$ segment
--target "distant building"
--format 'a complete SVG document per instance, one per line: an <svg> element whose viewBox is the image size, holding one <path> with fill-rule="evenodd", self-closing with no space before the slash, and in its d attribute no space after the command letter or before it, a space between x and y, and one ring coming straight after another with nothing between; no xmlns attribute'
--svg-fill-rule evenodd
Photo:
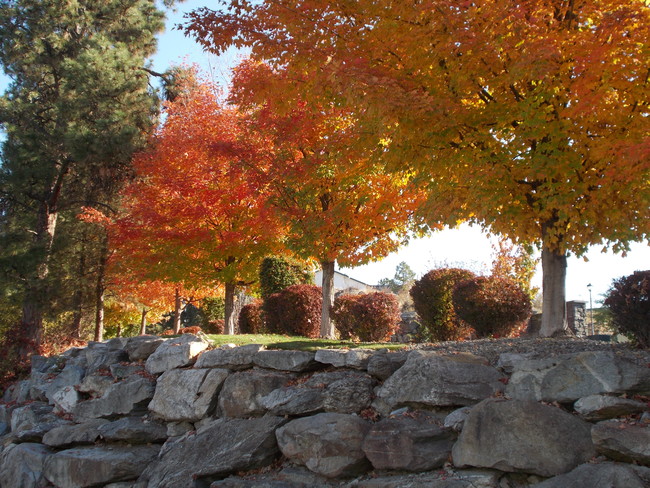
<svg viewBox="0 0 650 488"><path fill-rule="evenodd" d="M350 290L350 289L368 292L375 290L375 287L362 282L337 271L334 271L334 288L335 292L345 290ZM323 273L321 269L314 274L314 283L319 286L322 286Z"/></svg>

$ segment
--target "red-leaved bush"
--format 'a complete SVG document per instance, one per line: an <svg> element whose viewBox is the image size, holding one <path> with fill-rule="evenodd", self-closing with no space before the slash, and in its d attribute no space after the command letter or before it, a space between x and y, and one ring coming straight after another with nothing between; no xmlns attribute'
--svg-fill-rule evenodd
<svg viewBox="0 0 650 488"><path fill-rule="evenodd" d="M650 347L650 270L635 272L631 275L614 280L606 298L603 304L612 312L613 326L622 333L632 335L642 347Z"/></svg>
<svg viewBox="0 0 650 488"><path fill-rule="evenodd" d="M356 339L366 342L381 342L389 340L399 326L400 321L399 304L397 297L393 293L376 292L367 294L353 295L342 295L336 298L332 311L332 317L342 339Z"/></svg>
<svg viewBox="0 0 650 488"><path fill-rule="evenodd" d="M241 309L238 320L239 331L243 334L260 334L265 332L265 323L262 308L263 304L262 300L255 300L255 301L244 306Z"/></svg>
<svg viewBox="0 0 650 488"><path fill-rule="evenodd" d="M294 285L287 288L266 298L263 306L267 329L273 333L304 336L311 338L319 337L322 303L322 293L321 288L315 285L308 285Z"/></svg>
<svg viewBox="0 0 650 488"><path fill-rule="evenodd" d="M415 310L420 318L421 324L419 334L422 340L429 341L443 341L464 339L471 331L470 327L459 318L454 310L452 294L455 286L462 281L475 277L475 274L468 270L456 268L441 268L432 270L416 281L410 291Z"/></svg>
<svg viewBox="0 0 650 488"><path fill-rule="evenodd" d="M532 305L529 297L519 285L511 280L504 278L482 276L466 280L457 284L453 293L454 310L459 317L473 327L478 337L506 337L529 319L532 312Z"/></svg>

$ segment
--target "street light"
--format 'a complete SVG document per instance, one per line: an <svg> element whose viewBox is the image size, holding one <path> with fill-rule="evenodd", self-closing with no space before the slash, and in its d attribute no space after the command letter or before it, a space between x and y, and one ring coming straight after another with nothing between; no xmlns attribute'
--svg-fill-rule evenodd
<svg viewBox="0 0 650 488"><path fill-rule="evenodd" d="M591 303L591 283L587 284L587 288L589 291L589 311L591 327L591 335L595 335L594 326L594 308Z"/></svg>

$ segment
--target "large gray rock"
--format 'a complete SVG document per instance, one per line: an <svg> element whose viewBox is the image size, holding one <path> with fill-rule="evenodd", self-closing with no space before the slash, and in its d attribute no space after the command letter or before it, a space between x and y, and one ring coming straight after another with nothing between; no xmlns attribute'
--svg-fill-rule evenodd
<svg viewBox="0 0 650 488"><path fill-rule="evenodd" d="M74 409L81 399L80 394L74 386L67 386L57 390L50 396L50 401L55 405L55 412L65 414L72 413Z"/></svg>
<svg viewBox="0 0 650 488"><path fill-rule="evenodd" d="M24 403L30 399L31 380L23 380L18 382L17 382L7 388L4 393L2 400L8 403L13 402L20 403Z"/></svg>
<svg viewBox="0 0 650 488"><path fill-rule="evenodd" d="M281 418L268 416L249 420L237 419L219 419L196 432L191 432L181 437L170 440L164 445L158 460L148 466L139 479L139 486L154 488L193 488L197 486L208 486L210 481L238 471L254 469L268 464L275 460L279 453L274 431L286 421Z"/></svg>
<svg viewBox="0 0 650 488"><path fill-rule="evenodd" d="M333 413L323 413L308 417L294 420L277 430L276 434L279 446L283 454L292 461L305 466L312 471L320 475L330 478L354 476L364 472L371 466L362 449L362 442L370 428L370 424L356 416Z"/></svg>
<svg viewBox="0 0 650 488"><path fill-rule="evenodd" d="M158 416L169 421L197 421L210 415L216 406L218 394L230 371L223 369L174 369L166 372L158 379L154 396L148 408Z"/></svg>
<svg viewBox="0 0 650 488"><path fill-rule="evenodd" d="M146 408L152 398L153 398L155 389L155 382L148 378L134 375L120 382L112 384L102 397L81 402L76 405L73 411L73 415L82 420L87 419L104 417L107 418L123 415L135 415L146 412Z"/></svg>
<svg viewBox="0 0 650 488"><path fill-rule="evenodd" d="M49 485L43 473L43 469L45 461L52 452L49 448L40 444L28 443L21 444L13 444L4 449L0 455L0 486L4 488L44 488Z"/></svg>
<svg viewBox="0 0 650 488"><path fill-rule="evenodd" d="M321 363L330 365L341 368L349 368L365 370L371 357L375 352L371 350L357 349L344 350L336 349L319 349L315 355L315 360Z"/></svg>
<svg viewBox="0 0 650 488"><path fill-rule="evenodd" d="M588 488L647 488L650 484L650 468L626 464L608 463L590 464L584 464L579 466L570 472L565 474L559 475L531 486L531 488L563 488L574 487L579 488L583 487Z"/></svg>
<svg viewBox="0 0 650 488"><path fill-rule="evenodd" d="M420 415L403 416L385 419L373 425L363 441L363 450L375 469L386 470L426 471L442 466L447 461L456 438L456 434L449 429L440 428L432 417L420 413Z"/></svg>
<svg viewBox="0 0 650 488"><path fill-rule="evenodd" d="M104 343L100 343L86 349L87 370L86 374L91 374L99 372L108 372L111 365L126 361L128 361L128 354L123 349L113 349L109 347Z"/></svg>
<svg viewBox="0 0 650 488"><path fill-rule="evenodd" d="M368 373L373 376L382 380L386 380L406 362L408 355L406 351L389 352L387 351L378 351L370 357L367 366Z"/></svg>
<svg viewBox="0 0 650 488"><path fill-rule="evenodd" d="M100 438L99 427L109 422L107 419L93 419L80 424L66 425L57 427L51 430L44 435L42 440L43 444L54 447L68 447L74 445L94 444Z"/></svg>
<svg viewBox="0 0 650 488"><path fill-rule="evenodd" d="M135 446L131 447L119 446L95 446L97 447L75 448L62 451L48 457L45 462L44 471L45 477L58 488L81 488L107 484L113 482L128 480L134 480L141 474L145 467L153 461L158 453L160 446Z"/></svg>
<svg viewBox="0 0 650 488"><path fill-rule="evenodd" d="M397 407L406 405L449 406L462 406L471 405L503 391L505 378L499 371L488 365L484 359L470 354L444 355L430 351L412 351L405 364L390 377L378 391L377 396L376 408L383 413L387 413Z"/></svg>
<svg viewBox="0 0 650 488"><path fill-rule="evenodd" d="M269 350L262 350L253 356L254 363L260 367L285 371L298 372L308 371L315 368L318 363L315 360L315 352L299 351Z"/></svg>
<svg viewBox="0 0 650 488"><path fill-rule="evenodd" d="M254 369L231 374L225 381L218 399L218 411L220 416L240 418L263 415L266 411L261 400L274 390L281 388L289 381L295 377L295 375L270 370Z"/></svg>
<svg viewBox="0 0 650 488"><path fill-rule="evenodd" d="M649 408L645 403L635 400L607 395L590 395L590 396L582 398L575 402L574 409L585 419L591 421L607 420L621 416L643 412Z"/></svg>
<svg viewBox="0 0 650 488"><path fill-rule="evenodd" d="M115 380L111 374L105 374L96 373L85 376L81 383L76 387L77 391L90 394L91 396L95 398L103 396L106 392L115 382Z"/></svg>
<svg viewBox="0 0 650 488"><path fill-rule="evenodd" d="M252 368L255 363L255 358L258 353L264 349L264 345L252 344L242 346L232 347L224 346L220 348L204 352L198 359L196 365L197 368L224 368L234 370L240 370Z"/></svg>
<svg viewBox="0 0 650 488"><path fill-rule="evenodd" d="M102 438L109 442L126 442L130 444L163 443L167 438L167 427L162 423L140 417L127 417L99 426L98 431Z"/></svg>
<svg viewBox="0 0 650 488"><path fill-rule="evenodd" d="M130 338L124 348L129 357L130 361L142 361L148 359L164 341L164 339L155 336L145 335Z"/></svg>
<svg viewBox="0 0 650 488"><path fill-rule="evenodd" d="M119 363L113 364L109 367L111 374L115 379L120 380L134 374L143 374L145 371L144 365L141 363L130 363L123 362Z"/></svg>
<svg viewBox="0 0 650 488"><path fill-rule="evenodd" d="M452 451L454 464L459 467L479 467L496 469L508 472L522 472L548 476L564 473L585 462L596 454L591 438L590 425L558 408L528 401L488 399L475 406L469 414L459 438Z"/></svg>
<svg viewBox="0 0 650 488"><path fill-rule="evenodd" d="M597 451L612 459L627 462L634 462L648 466L650 466L650 425L636 424L632 424L614 421L605 421L597 424L592 427L591 432L592 439Z"/></svg>
<svg viewBox="0 0 650 488"><path fill-rule="evenodd" d="M43 402L34 402L21 407L17 408L12 411L11 420L11 432L17 432L35 429L40 425L55 422L60 419L53 414L53 407Z"/></svg>
<svg viewBox="0 0 650 488"><path fill-rule="evenodd" d="M500 473L494 471L480 470L463 470L450 473L446 471L432 473L412 474L408 475L374 476L368 479L362 480L355 484L353 488L499 488L513 486L509 484L500 484L499 478L502 477Z"/></svg>
<svg viewBox="0 0 650 488"><path fill-rule="evenodd" d="M565 355L550 359L523 361L516 364L506 391L507 395L513 398L540 401L572 402L591 395L609 393L635 393L646 394L650 393L650 369L636 358L617 354L610 351L591 351L577 354Z"/></svg>
<svg viewBox="0 0 650 488"><path fill-rule="evenodd" d="M147 359L145 365L147 371L152 374L158 374L173 369L193 364L199 354L209 347L209 343L194 335L190 334L186 334L177 338L169 339L162 343Z"/></svg>
<svg viewBox="0 0 650 488"><path fill-rule="evenodd" d="M79 366L72 364L67 364L63 369L49 384L46 390L45 395L50 402L51 403L56 403L55 397L60 390L65 389L72 389L82 381L86 373L85 369Z"/></svg>
<svg viewBox="0 0 650 488"><path fill-rule="evenodd" d="M355 413L367 408L371 403L375 381L367 373L348 371L317 372L307 379L298 381L289 386L275 390L261 399L261 404L272 413L276 415L305 415L324 411L340 413Z"/></svg>

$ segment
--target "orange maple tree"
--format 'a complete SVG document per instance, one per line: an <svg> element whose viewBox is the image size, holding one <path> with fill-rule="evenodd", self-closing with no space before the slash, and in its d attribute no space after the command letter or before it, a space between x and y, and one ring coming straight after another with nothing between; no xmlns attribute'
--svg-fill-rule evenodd
<svg viewBox="0 0 650 488"><path fill-rule="evenodd" d="M396 2L386 0L328 1L275 0L258 2L237 0L218 12L203 8L192 13L185 30L217 53L231 45L249 47L254 60L264 60L283 70L303 99L325 97L341 105L352 106L370 146L381 140L389 141L384 156L396 168L409 167L418 172L430 196L424 210L430 222L454 223L469 219L516 241L535 242L541 247L544 274L542 336L550 336L565 329L565 278L567 253L582 254L590 245L601 244L623 252L631 240L648 240L650 195L650 57L647 40L650 36L650 6L644 0L527 0L515 3L503 0Z"/></svg>
<svg viewBox="0 0 650 488"><path fill-rule="evenodd" d="M268 161L263 171L270 184L268 204L287 229L285 241L289 249L303 258L319 261L323 272L323 303L320 333L322 337L333 337L335 331L329 317L333 301L333 284L335 265L354 266L381 258L398 249L408 238L412 230L417 229L416 210L422 203L425 195L415 187L410 173L387 173L375 154L383 150L382 146L371 148L358 144L359 135L352 112L318 101L287 103L288 92L285 88L289 82L282 72L274 71L266 64L245 61L235 70L230 99L247 115L245 140L267 141L257 146L259 160Z"/></svg>
<svg viewBox="0 0 650 488"><path fill-rule="evenodd" d="M190 289L223 286L225 290L226 333L233 334L235 329L234 304L237 286L255 281L260 260L277 249L282 232L273 215L265 206L265 182L255 174L248 171L237 150L239 136L239 117L236 110L222 106L212 84L194 79L189 81L180 95L166 107L164 123L148 150L138 155L134 161L137 179L123 191L123 213L114 223L114 241L118 242L123 254L122 260L139 270L137 276L160 280Z"/></svg>

